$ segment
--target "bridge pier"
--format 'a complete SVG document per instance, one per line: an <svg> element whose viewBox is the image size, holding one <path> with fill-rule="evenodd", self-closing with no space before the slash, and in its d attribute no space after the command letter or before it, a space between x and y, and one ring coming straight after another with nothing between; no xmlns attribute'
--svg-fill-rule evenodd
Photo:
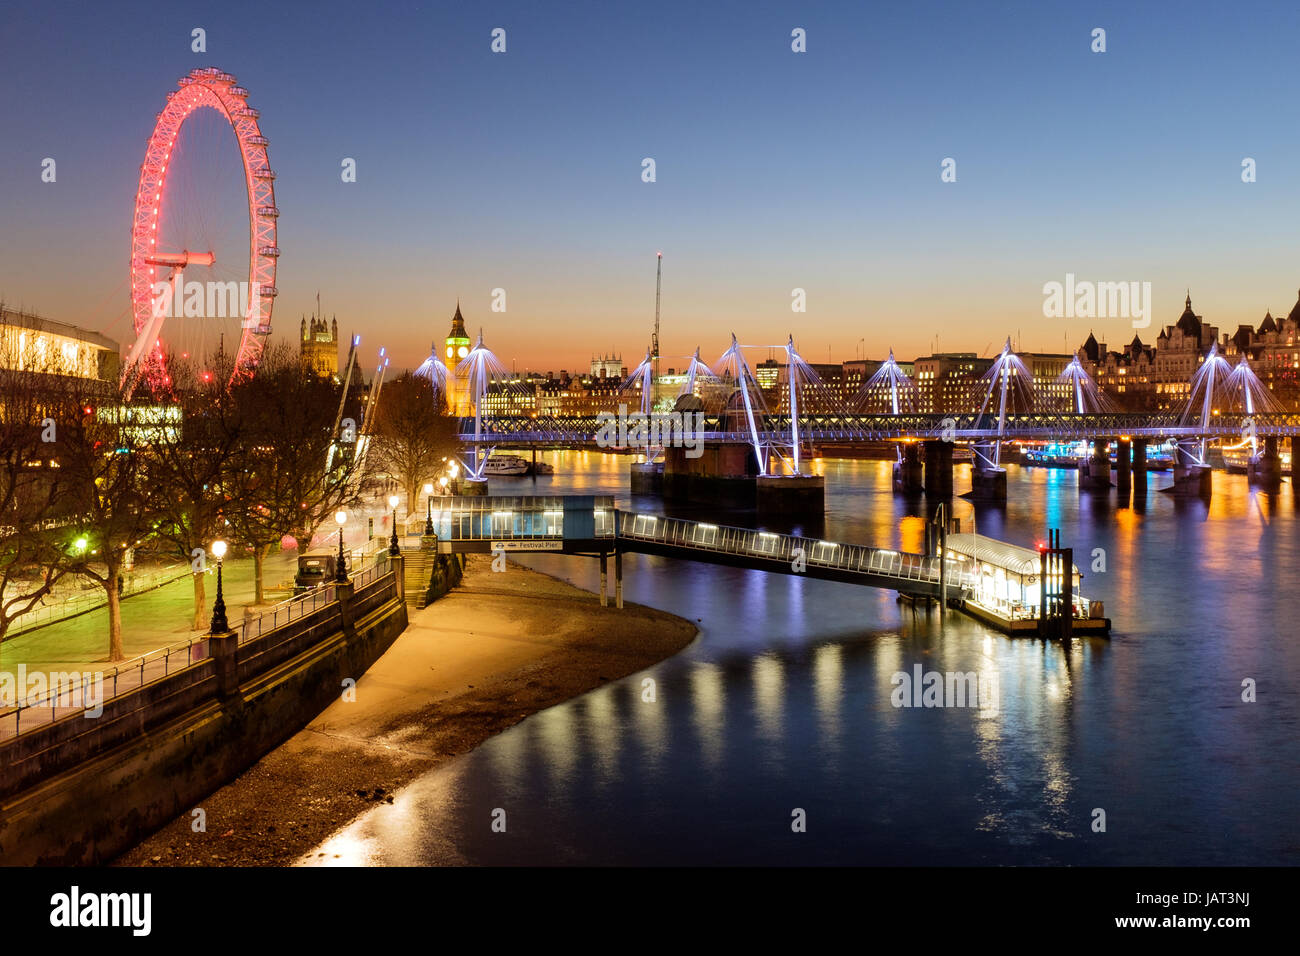
<svg viewBox="0 0 1300 956"><path fill-rule="evenodd" d="M924 461L924 491L928 497L949 498L953 497L953 443L949 441L935 440L927 440L925 444Z"/></svg>
<svg viewBox="0 0 1300 956"><path fill-rule="evenodd" d="M1093 451L1089 457L1080 462L1079 475L1079 485L1080 489L1101 490L1109 490L1111 486L1110 477L1110 464L1108 450L1108 441L1104 439L1094 439L1093 444Z"/></svg>
<svg viewBox="0 0 1300 956"><path fill-rule="evenodd" d="M634 494L659 495L663 493L665 462L632 463L630 474L630 492Z"/></svg>
<svg viewBox="0 0 1300 956"><path fill-rule="evenodd" d="M1117 486L1120 499L1127 501L1130 496L1132 484L1131 439L1120 438L1117 442L1116 464L1117 468Z"/></svg>
<svg viewBox="0 0 1300 956"><path fill-rule="evenodd" d="M608 574L608 552L602 551L599 556L600 564L600 604L603 608L608 606L608 590L607 586Z"/></svg>
<svg viewBox="0 0 1300 956"><path fill-rule="evenodd" d="M622 567L623 563L621 550L615 550L615 600L616 608L623 609L623 576Z"/></svg>
<svg viewBox="0 0 1300 956"><path fill-rule="evenodd" d="M1276 437L1269 436L1263 439L1263 449L1249 459L1247 470L1249 484L1271 491L1279 488L1281 484L1281 460L1278 451L1278 441Z"/></svg>
<svg viewBox="0 0 1300 956"><path fill-rule="evenodd" d="M1300 504L1300 468L1300 458L1297 457L1297 452L1300 451L1300 437L1293 437L1290 439L1291 461L1291 485L1294 500Z"/></svg>
<svg viewBox="0 0 1300 956"><path fill-rule="evenodd" d="M972 487L968 497L977 500L1006 502L1007 498L1007 478L1005 469L993 464L997 456L996 443L992 441L976 442L972 463L971 474Z"/></svg>
<svg viewBox="0 0 1300 956"><path fill-rule="evenodd" d="M1132 464L1133 492L1135 500L1145 500L1148 491L1146 462L1147 442L1143 439L1135 439L1132 444Z"/></svg>
<svg viewBox="0 0 1300 956"><path fill-rule="evenodd" d="M739 443L705 442L693 457L687 454L687 449L672 447L665 449L665 460L659 477L661 492L665 500L804 515L824 514L825 478L819 475L760 475L756 456L752 445ZM648 493L650 479L645 471L650 465L632 465L632 491ZM642 477L638 478L638 469L642 469Z"/></svg>
<svg viewBox="0 0 1300 956"><path fill-rule="evenodd" d="M1173 470L1174 484L1166 490L1177 497L1184 498L1202 498L1207 499L1211 498L1212 478L1210 467L1199 462L1197 451L1198 442L1194 440L1180 440L1175 449Z"/></svg>
<svg viewBox="0 0 1300 956"><path fill-rule="evenodd" d="M664 450L664 466L661 478L661 493L666 501L719 505L728 508L753 508L756 504L756 479L758 475L758 463L751 445L737 443L705 442L694 457L687 455L688 448L670 447ZM633 481L638 481L634 470Z"/></svg>
<svg viewBox="0 0 1300 956"><path fill-rule="evenodd" d="M823 476L813 475L775 475L755 478L756 504L759 511L787 513L823 514L825 509L824 503L825 481Z"/></svg>
<svg viewBox="0 0 1300 956"><path fill-rule="evenodd" d="M895 491L908 496L918 495L925 489L924 472L919 444L911 442L901 445L902 458L895 463L893 471L893 483Z"/></svg>

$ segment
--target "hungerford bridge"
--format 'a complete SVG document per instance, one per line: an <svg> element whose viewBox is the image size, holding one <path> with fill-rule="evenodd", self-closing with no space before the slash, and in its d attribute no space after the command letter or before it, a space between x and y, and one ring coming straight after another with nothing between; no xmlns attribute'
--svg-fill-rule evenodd
<svg viewBox="0 0 1300 956"><path fill-rule="evenodd" d="M1006 500L1002 447L1006 441L1091 441L1094 452L1080 462L1081 487L1111 488L1110 444L1115 442L1117 485L1123 495L1134 482L1144 492L1148 443L1174 443L1174 494L1207 496L1211 487L1206 445L1214 441L1249 446L1250 481L1267 487L1279 485L1282 472L1277 440L1300 436L1300 413L1283 411L1243 357L1233 364L1213 345L1191 378L1186 401L1177 410L1151 413L1119 413L1075 358L1061 374L1048 400L1037 397L1033 375L1007 343L984 377L984 400L979 412L914 413L917 389L891 356L865 385L862 393L888 405L889 414L853 414L789 343L781 398L788 410L772 414L733 334L731 347L712 370L694 356L672 411L652 411L653 361L650 352L622 386L639 411L621 414L617 431L611 414L554 417L494 414L487 410L515 388L481 339L456 370L474 414L460 419L459 437L473 452L466 464L470 481L482 479L484 464L493 447L544 449L593 448L644 451L652 480L637 489L638 471L633 472L633 490L666 490L675 475L700 480L799 478L804 448L881 441L898 443L895 486L901 491L951 496L953 444L973 444L972 497ZM449 372L432 358L421 370L442 388L448 386ZM703 447L704 463L684 461L681 433L689 431L690 444ZM1052 403L1069 407L1052 411L1021 411Z"/></svg>
<svg viewBox="0 0 1300 956"><path fill-rule="evenodd" d="M1000 465L1004 441L1092 441L1092 456L1080 462L1080 485L1110 489L1110 442L1117 444L1118 487L1124 494L1134 479L1144 489L1148 442L1174 442L1174 493L1207 496L1211 486L1206 447L1212 440L1249 445L1249 477L1265 487L1282 483L1278 439L1300 435L1300 413L1283 411L1244 357L1234 364L1213 345L1189 381L1186 402L1176 411L1133 414L1118 412L1075 357L1058 378L1047 401L1042 401L1033 375L1007 342L984 376L984 401L978 412L914 414L917 387L889 355L861 393L889 404L889 414L855 414L798 354L790 336L779 415L766 410L762 391L735 336L714 369L701 362L697 348L672 410L653 410L655 356L650 351L622 385L630 401L621 407L616 432L612 414L559 417L493 414L488 408L511 405L512 378L480 338L454 373L474 414L460 419L460 440L473 451L466 465L470 483L484 479L485 460L495 446L553 449L641 449L654 479L640 490L666 489L676 475L697 480L803 478L800 462L805 446L897 441L896 487L902 491L952 495L952 450L957 441L973 445L971 497L1006 499L1006 474ZM453 376L434 354L417 371L447 393ZM685 458L707 457L703 464L682 461L681 444L706 449ZM1066 410L1017 411L1055 403ZM626 414L634 396L639 410ZM926 447L923 470L918 441Z"/></svg>

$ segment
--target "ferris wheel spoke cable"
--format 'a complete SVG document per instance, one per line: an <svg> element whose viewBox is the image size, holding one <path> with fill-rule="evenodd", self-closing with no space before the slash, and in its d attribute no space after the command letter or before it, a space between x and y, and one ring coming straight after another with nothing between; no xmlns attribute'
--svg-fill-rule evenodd
<svg viewBox="0 0 1300 956"><path fill-rule="evenodd" d="M231 381L254 373L269 329L278 256L276 210L266 139L261 133L257 111L247 106L247 91L238 86L233 76L211 67L192 70L171 94L157 120L142 165L132 226L131 303L136 340L124 364L123 379L129 393L142 378L155 390L170 388L162 333L168 315L154 313L154 283L192 264L214 266L215 240L225 234L220 203L235 169L239 172L247 214L248 295L257 287L272 291L248 304L259 321L250 327L240 315L241 331ZM240 163L229 162L229 149L218 145L205 150L204 129L228 126L239 148ZM210 219L205 201L214 195L219 204ZM207 249L186 248L188 239L210 243ZM179 238L182 248L168 248L168 239ZM230 275L224 262L215 275ZM250 184L245 169L254 171Z"/></svg>

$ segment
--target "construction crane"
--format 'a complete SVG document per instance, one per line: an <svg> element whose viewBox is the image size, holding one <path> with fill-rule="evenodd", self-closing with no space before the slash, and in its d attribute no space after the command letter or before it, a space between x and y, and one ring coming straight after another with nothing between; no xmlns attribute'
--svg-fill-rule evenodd
<svg viewBox="0 0 1300 956"><path fill-rule="evenodd" d="M356 361L356 351L360 341L360 335L353 334L351 341L344 376L342 382L342 393L331 433L336 443L339 439L339 431L346 402L348 397L351 380Z"/></svg>
<svg viewBox="0 0 1300 956"><path fill-rule="evenodd" d="M650 385L651 393L651 406L653 409L654 391L659 375L660 351L659 337L661 296L662 252L657 252L656 295L654 329L651 343L652 373Z"/></svg>
<svg viewBox="0 0 1300 956"><path fill-rule="evenodd" d="M389 363L385 348L380 349L378 366L362 409L362 420L359 426L354 421L349 429L342 429L344 409L349 396L350 386L357 361L357 350L360 343L360 335L353 335L342 384L342 392L332 431L333 439L327 459L326 473L330 473L334 466L336 455L341 452L341 445L350 439L354 445L352 482L358 481L364 467L374 429L379 397Z"/></svg>
<svg viewBox="0 0 1300 956"><path fill-rule="evenodd" d="M380 395L390 360L386 353L386 348L381 348L379 354L379 362L363 412L362 421L357 437L354 455L354 466L351 478L354 489L359 490L359 483L363 474L371 440L375 425L375 421Z"/></svg>

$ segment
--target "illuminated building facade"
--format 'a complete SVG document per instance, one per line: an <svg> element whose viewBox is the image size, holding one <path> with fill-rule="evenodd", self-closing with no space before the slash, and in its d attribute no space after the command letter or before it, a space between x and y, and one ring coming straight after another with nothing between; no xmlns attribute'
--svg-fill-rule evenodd
<svg viewBox="0 0 1300 956"><path fill-rule="evenodd" d="M0 313L0 366L11 369L36 371L40 373L101 381L116 381L120 371L120 356L118 343L100 334L27 313L4 310Z"/></svg>
<svg viewBox="0 0 1300 956"><path fill-rule="evenodd" d="M627 370L620 356L612 355L608 356L593 357L590 364L590 378L610 378L621 379L627 376Z"/></svg>
<svg viewBox="0 0 1300 956"><path fill-rule="evenodd" d="M916 359L914 363L918 411L925 414L974 412L979 409L987 389L981 378L992 366L994 359L977 357L974 352L956 352L952 353L939 353Z"/></svg>
<svg viewBox="0 0 1300 956"><path fill-rule="evenodd" d="M300 363L305 373L313 374L318 377L338 381L338 327L336 317L329 323L313 314L309 319L304 316L300 324Z"/></svg>
<svg viewBox="0 0 1300 956"><path fill-rule="evenodd" d="M451 330L445 340L444 351L444 360L449 372L450 405L454 415L465 417L473 414L473 409L468 390L469 384L465 378L456 374L456 365L468 356L472 346L458 300L452 322Z"/></svg>

